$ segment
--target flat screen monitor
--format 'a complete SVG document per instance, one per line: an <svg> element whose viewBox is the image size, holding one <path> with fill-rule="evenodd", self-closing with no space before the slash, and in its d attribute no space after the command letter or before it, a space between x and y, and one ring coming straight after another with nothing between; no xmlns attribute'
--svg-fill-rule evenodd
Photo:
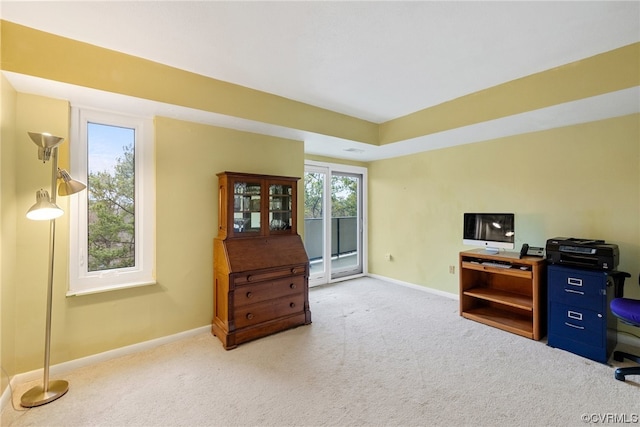
<svg viewBox="0 0 640 427"><path fill-rule="evenodd" d="M512 213L464 213L463 238L463 244L467 245L484 247L487 252L492 253L496 253L501 249L513 249L515 240L515 215Z"/></svg>

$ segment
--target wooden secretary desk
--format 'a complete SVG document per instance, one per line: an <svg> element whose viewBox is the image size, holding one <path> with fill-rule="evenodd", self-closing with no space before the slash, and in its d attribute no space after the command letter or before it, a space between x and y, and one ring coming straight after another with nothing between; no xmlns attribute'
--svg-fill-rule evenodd
<svg viewBox="0 0 640 427"><path fill-rule="evenodd" d="M229 350L242 343L287 329L311 323L308 294L309 261L301 238L297 232L297 182L299 178L228 172L218 173L218 234L214 241L214 314L212 322L212 333L220 339L225 349Z"/></svg>

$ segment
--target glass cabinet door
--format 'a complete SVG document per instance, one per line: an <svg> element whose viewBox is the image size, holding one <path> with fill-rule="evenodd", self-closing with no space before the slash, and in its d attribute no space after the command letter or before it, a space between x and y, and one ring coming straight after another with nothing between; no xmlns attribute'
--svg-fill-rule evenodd
<svg viewBox="0 0 640 427"><path fill-rule="evenodd" d="M291 184L277 184L273 183L269 185L269 209L268 213L269 229L270 233L285 232L290 233L293 224L292 221L293 189Z"/></svg>
<svg viewBox="0 0 640 427"><path fill-rule="evenodd" d="M233 234L240 235L244 233L260 233L261 229L261 186L260 182L245 182L237 181L233 183L234 199L233 222Z"/></svg>

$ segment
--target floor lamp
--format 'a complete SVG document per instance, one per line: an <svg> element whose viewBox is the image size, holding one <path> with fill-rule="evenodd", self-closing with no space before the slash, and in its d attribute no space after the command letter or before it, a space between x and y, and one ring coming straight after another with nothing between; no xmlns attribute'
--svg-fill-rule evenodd
<svg viewBox="0 0 640 427"><path fill-rule="evenodd" d="M34 407L49 403L63 396L69 389L68 382L63 380L49 381L51 322L54 264L55 228L55 220L65 212L55 204L57 195L69 195L79 192L87 187L83 183L73 180L66 171L58 168L58 146L63 142L64 138L58 137L45 133L28 132L29 137L38 146L38 158L44 162L51 161L52 170L51 175L51 196L47 190L41 189L36 192L36 202L29 210L26 215L29 220L49 220L50 224L49 243L48 278L45 340L44 363L44 376L42 386L35 386L23 394L21 398L21 406L26 407ZM55 185L60 180L60 186Z"/></svg>

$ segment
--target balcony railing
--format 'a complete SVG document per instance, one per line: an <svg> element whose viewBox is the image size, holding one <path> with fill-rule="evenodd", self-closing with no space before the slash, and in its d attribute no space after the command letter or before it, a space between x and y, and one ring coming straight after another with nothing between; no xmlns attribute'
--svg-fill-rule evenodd
<svg viewBox="0 0 640 427"><path fill-rule="evenodd" d="M357 217L333 217L331 220L331 256L334 257L352 253L357 251L358 224ZM304 219L305 248L310 259L311 260L323 258L323 222L322 218Z"/></svg>

